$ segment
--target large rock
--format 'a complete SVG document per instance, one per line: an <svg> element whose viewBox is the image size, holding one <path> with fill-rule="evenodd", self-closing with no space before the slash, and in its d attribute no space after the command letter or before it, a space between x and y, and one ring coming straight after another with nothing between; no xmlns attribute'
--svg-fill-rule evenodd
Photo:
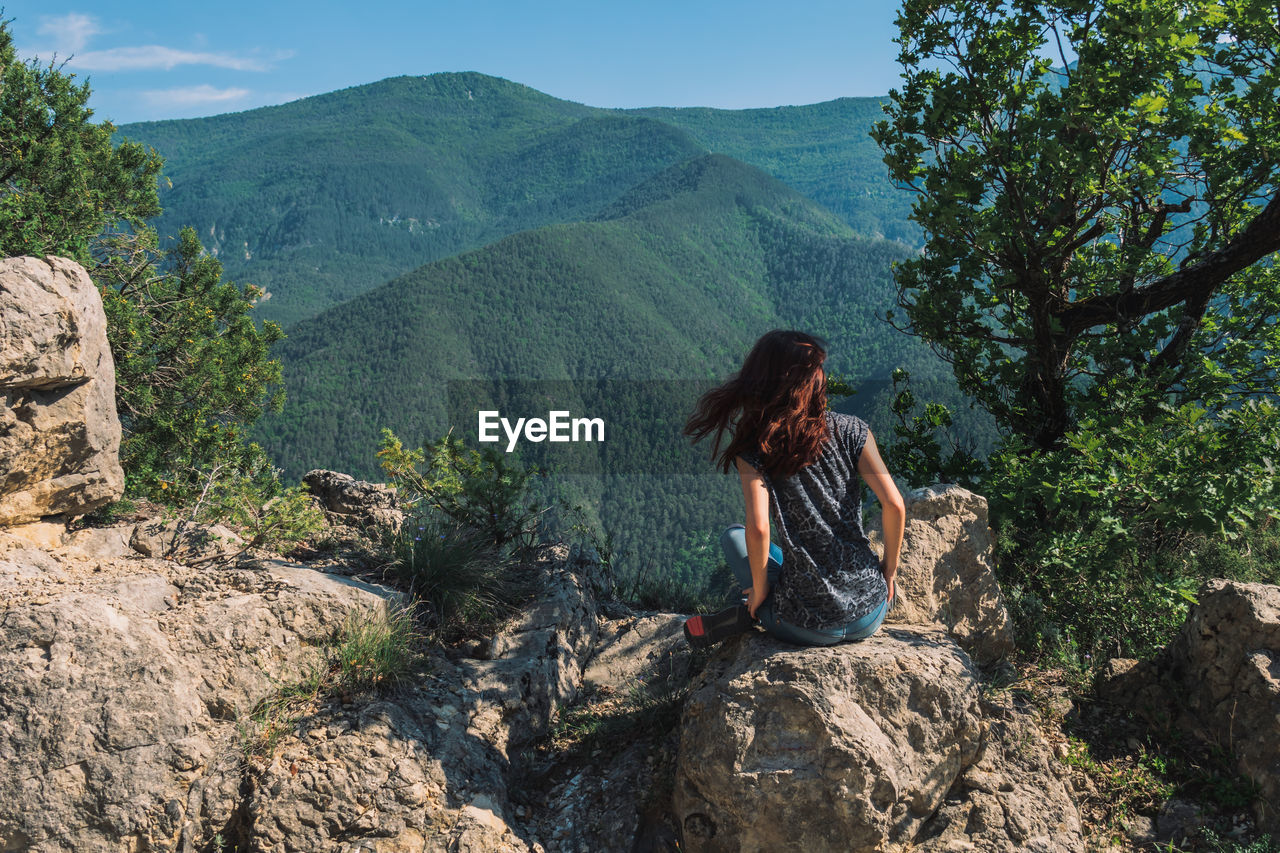
<svg viewBox="0 0 1280 853"><path fill-rule="evenodd" d="M573 700L584 664L595 643L595 575L602 567L563 548L547 549L532 570L539 574L537 601L485 645L486 660L435 658L433 678L405 694L359 709L328 712L309 719L299 736L284 739L279 757L256 777L243 809L245 820L235 836L249 850L346 851L359 840L359 849L373 851L444 850L480 853L530 850L535 842L518 817L509 787L515 754L545 732L557 709Z"/></svg>
<svg viewBox="0 0 1280 853"><path fill-rule="evenodd" d="M1235 756L1237 769L1259 786L1255 816L1262 831L1280 833L1280 586L1215 579L1204 584L1177 637L1152 660L1116 667L1117 673L1100 687L1103 695L1162 726L1172 724Z"/></svg>
<svg viewBox="0 0 1280 853"><path fill-rule="evenodd" d="M955 484L942 484L914 490L905 495L906 524L897 580L899 600L887 622L906 624L936 623L945 625L958 642L980 666L996 663L1014 650L1013 626L994 572L993 535L988 524L987 499ZM868 526L867 534L877 552L883 553L883 522L878 515Z"/></svg>
<svg viewBox="0 0 1280 853"><path fill-rule="evenodd" d="M888 627L862 642L825 648L796 648L754 632L723 645L694 684L683 717L674 806L684 831L684 849L692 851L774 851L989 850L1082 851L1078 813L1035 729L1011 710L1007 726L987 717L976 670L968 657L940 627Z"/></svg>
<svg viewBox="0 0 1280 853"><path fill-rule="evenodd" d="M210 572L162 561L133 559L95 560L75 546L51 553L18 546L0 554L0 849L34 851L194 850L236 820L242 782L237 718L317 659L316 646L343 625L349 614L384 609L391 592L285 564L250 571Z"/></svg>
<svg viewBox="0 0 1280 853"><path fill-rule="evenodd" d="M383 527L397 533L404 520L403 511L398 508L395 488L386 485L357 480L350 475L340 472L319 469L308 472L303 478L303 482L317 499L329 518L338 523L350 524L359 528Z"/></svg>
<svg viewBox="0 0 1280 853"><path fill-rule="evenodd" d="M270 851L540 851L512 800L516 758L547 730L559 707L573 700L596 638L596 596L604 569L588 552L548 547L528 569L537 580L536 602L485 644L485 659L466 659L437 650L403 689L375 699L323 694L281 731L267 755L246 755L243 740L261 726L247 717L256 702L297 681L319 658L317 647L356 613L382 611L399 596L390 590L279 560L260 560L235 569L195 568L175 561L113 556L123 549L123 532L102 537L77 535L50 551L0 532L0 850L54 851Z"/></svg>
<svg viewBox="0 0 1280 853"><path fill-rule="evenodd" d="M582 702L563 718L569 721L567 742L539 752L542 757L525 765L527 782L520 788L532 814L528 826L549 850L590 851L594 853L677 853L680 838L670 812L670 793L679 734L679 715L695 659L681 631L685 615L631 612L602 622L596 649L584 673Z"/></svg>
<svg viewBox="0 0 1280 853"><path fill-rule="evenodd" d="M5 397L0 411L0 525L14 525L57 514L82 514L119 498L123 491L123 475L118 458L121 430L116 412L114 366L106 335L106 319L98 291L83 268L70 260L51 256L46 258L22 257L0 260L0 391Z"/></svg>

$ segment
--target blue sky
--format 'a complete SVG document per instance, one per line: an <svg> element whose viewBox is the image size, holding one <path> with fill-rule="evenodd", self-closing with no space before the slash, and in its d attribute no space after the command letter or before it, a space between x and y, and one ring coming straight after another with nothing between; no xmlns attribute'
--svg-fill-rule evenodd
<svg viewBox="0 0 1280 853"><path fill-rule="evenodd" d="M897 2L710 0L703 2L587 2L488 0L465 2L285 2L233 0L209 4L106 1L64 3L60 0L6 0L4 10L22 57L71 58L65 69L90 80L95 113L118 124L140 120L193 117L248 109L400 75L453 71L478 71L513 80L561 98L603 107L694 106L741 108L813 103L843 96L882 95L898 83L894 20Z"/></svg>

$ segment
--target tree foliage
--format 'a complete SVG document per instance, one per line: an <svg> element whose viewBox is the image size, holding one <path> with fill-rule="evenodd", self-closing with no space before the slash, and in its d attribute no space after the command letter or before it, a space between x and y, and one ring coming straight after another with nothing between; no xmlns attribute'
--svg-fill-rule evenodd
<svg viewBox="0 0 1280 853"><path fill-rule="evenodd" d="M991 503L991 522L998 533L997 554L1007 587L1015 592L1015 607L1034 601L1055 633L1065 627L1068 640L1100 662L1111 656L1145 656L1167 641L1179 624L1210 566L1202 566L1204 543L1231 543L1247 554L1260 529L1273 523L1280 492L1275 466L1280 462L1280 419L1271 400L1249 400L1213 419L1198 403L1169 404L1151 385L1137 393L1116 394L1113 382L1098 388L1101 404L1066 435L1066 447L1047 452L1016 436L992 456L983 490ZM1030 631L1028 652L1043 640Z"/></svg>
<svg viewBox="0 0 1280 853"><path fill-rule="evenodd" d="M270 358L269 347L283 336L273 323L257 327L248 314L261 291L223 281L221 264L204 251L193 230L185 229L172 249L160 249L158 235L145 222L160 213L156 186L163 162L157 152L133 142L112 143L113 125L95 122L87 105L91 89L58 66L19 61L7 20L0 25L0 251L4 256L53 254L72 258L86 267L101 292L108 321L108 335L117 369L117 404L124 433L121 454L130 491L177 501L193 497L210 472L260 470L266 458L245 437L242 428L281 400L279 363Z"/></svg>
<svg viewBox="0 0 1280 853"><path fill-rule="evenodd" d="M944 460L933 436L948 414L938 406L905 424L914 401L899 395L904 436L924 468L971 472L990 503L1001 575L1031 651L1064 648L1100 655L1142 654L1168 639L1207 569L1196 556L1207 540L1243 550L1280 515L1275 465L1279 457L1280 277L1273 258L1280 245L1280 30L1276 5L1248 0L1059 0L1036 2L906 0L898 18L904 86L890 94L889 117L874 130L894 180L916 194L913 217L927 234L922 254L896 266L897 297L911 328L951 364L960 386L994 416L1004 436L982 469L970 468L963 453Z"/></svg>
<svg viewBox="0 0 1280 853"><path fill-rule="evenodd" d="M162 162L155 152L135 142L112 146L113 126L108 122L93 124L87 103L90 93L88 83L78 84L58 66L19 61L8 20L0 21L0 252L5 256L58 254L88 264L92 244L109 224L120 222L136 228L160 212L156 184Z"/></svg>
<svg viewBox="0 0 1280 853"><path fill-rule="evenodd" d="M1050 449L1096 401L1091 394L1099 378L1115 374L1142 376L1179 401L1208 400L1213 412L1240 395L1275 394L1280 282L1270 255L1280 247L1280 78L1276 6L1256 0L1137 0L1062 0L1037 2L906 0L898 19L905 84L890 94L889 117L874 130L894 179L917 194L913 217L928 234L923 254L898 266L899 300L913 328L951 362L959 383L1005 426Z"/></svg>
<svg viewBox="0 0 1280 853"><path fill-rule="evenodd" d="M223 281L221 262L205 253L192 228L183 229L175 248L158 252L155 232L144 227L138 234L116 234L103 243L93 274L101 289L108 320L108 334L116 360L117 404L124 431L121 453L130 485L138 493L168 492L167 499L180 501L193 495L209 470L219 467L260 467L262 452L248 442L243 430L266 410L279 411L283 401L280 363L270 357L270 346L284 337L277 324L267 322L259 329L249 314L259 289Z"/></svg>

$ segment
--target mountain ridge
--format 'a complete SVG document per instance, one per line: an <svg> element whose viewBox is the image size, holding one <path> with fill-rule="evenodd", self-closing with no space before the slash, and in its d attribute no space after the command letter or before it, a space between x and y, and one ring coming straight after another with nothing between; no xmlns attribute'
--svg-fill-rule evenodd
<svg viewBox="0 0 1280 853"><path fill-rule="evenodd" d="M790 175L792 185L832 186L826 201L844 208L836 213L863 233L902 232L901 216L883 205L869 188L860 195L829 179L832 173L883 171L882 165L867 166L871 143L846 110L856 106L865 125L869 103L847 98L818 105L737 112L695 108L628 110L597 108L558 99L522 84L476 72L394 77L270 107L207 118L121 125L117 134L154 146L165 158L172 185L160 188L165 212L156 223L164 236L190 223L234 279L253 281L270 293L255 313L288 326L425 263L486 244L517 231L583 218L664 168L739 140L738 154ZM765 144L781 120L795 125L779 150ZM794 144L799 136L813 136L816 148ZM765 120L772 129L739 132Z"/></svg>
<svg viewBox="0 0 1280 853"><path fill-rule="evenodd" d="M617 531L618 551L668 560L693 531L712 529L741 500L706 463L707 447L692 447L680 431L699 386L727 376L761 333L775 327L804 327L829 340L831 368L859 378L883 377L901 363L923 378L938 371L936 360L923 344L894 339L876 313L892 301L891 262L908 256L907 246L860 236L822 207L756 168L722 155L708 154L670 167L636 187L602 217L518 232L476 249L432 262L296 325L278 348L286 385L286 410L263 419L255 436L289 478L320 466L376 478L379 434L387 426L411 446L453 430L455 436L476 438L476 399L455 405L459 385L498 384L499 409L525 416L555 408L603 418L613 439L586 454L599 454L594 469L605 474L575 485L574 501L597 511L605 528ZM523 462L591 468L590 460L540 456L553 448L524 446ZM884 405L882 383L872 383L854 406L864 414Z"/></svg>

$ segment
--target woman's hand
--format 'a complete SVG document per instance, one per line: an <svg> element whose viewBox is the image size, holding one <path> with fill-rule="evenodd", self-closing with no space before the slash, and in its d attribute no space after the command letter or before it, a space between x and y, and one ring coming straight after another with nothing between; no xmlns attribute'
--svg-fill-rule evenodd
<svg viewBox="0 0 1280 853"><path fill-rule="evenodd" d="M885 578L888 590L887 599L892 601L896 593L895 584L897 570L896 565L891 572L887 567L883 558L879 563L879 567Z"/></svg>
<svg viewBox="0 0 1280 853"><path fill-rule="evenodd" d="M764 602L768 595L768 590L767 586L762 589L752 586L741 591L748 596L747 605L751 618L755 620L758 607Z"/></svg>

